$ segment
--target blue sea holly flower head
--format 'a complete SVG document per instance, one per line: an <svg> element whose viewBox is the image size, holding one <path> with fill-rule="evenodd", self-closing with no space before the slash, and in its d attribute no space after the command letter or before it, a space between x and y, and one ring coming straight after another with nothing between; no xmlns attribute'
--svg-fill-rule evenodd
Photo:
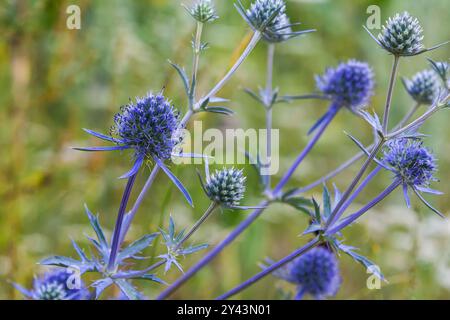
<svg viewBox="0 0 450 320"><path fill-rule="evenodd" d="M402 13L398 13L394 16L389 18L383 26L381 31L376 38L364 25L366 30L377 43L377 44L390 53L398 57L403 56L412 56L436 49L449 42L446 42L436 45L430 48L425 48L422 41L423 41L424 37L422 33L423 29L417 18L412 16L406 11Z"/></svg>
<svg viewBox="0 0 450 320"><path fill-rule="evenodd" d="M394 17L390 17L382 28L382 32L378 35L378 39L385 49L395 55L414 55L421 51L424 47L422 40L424 38L422 34L423 30L417 18L413 17L406 11L401 14L397 13Z"/></svg>
<svg viewBox="0 0 450 320"><path fill-rule="evenodd" d="M244 197L245 189L245 182L246 178L243 174L243 170L238 170L234 168L224 168L224 169L214 171L216 172L207 178L205 186L206 193L211 200L216 203L228 208L231 208L239 206L240 202Z"/></svg>
<svg viewBox="0 0 450 320"><path fill-rule="evenodd" d="M449 79L448 77L450 69L449 63L445 61L434 61L430 59L428 59L434 72L440 77L445 88L449 89L450 87Z"/></svg>
<svg viewBox="0 0 450 320"><path fill-rule="evenodd" d="M344 63L340 63L336 68L328 68L324 74L320 76L316 76L316 85L319 90L331 98L333 102L340 106L344 106L353 111L357 111L362 106L368 102L370 97L373 95L374 83L374 76L372 68L367 63L355 60L350 60Z"/></svg>
<svg viewBox="0 0 450 320"><path fill-rule="evenodd" d="M432 104L439 94L440 89L440 85L439 80L436 75L434 71L430 70L425 70L417 73L410 79L403 78L403 83L407 91L412 98L418 103L428 105Z"/></svg>
<svg viewBox="0 0 450 320"><path fill-rule="evenodd" d="M286 13L286 5L284 0L257 0L251 3L250 8L246 10L243 6L240 1L237 2L236 7L239 12L253 30L261 32L265 41L272 43L285 41L305 33L312 32L316 30L293 31L291 28L299 23L291 24L289 18Z"/></svg>
<svg viewBox="0 0 450 320"><path fill-rule="evenodd" d="M189 14L196 20L201 23L213 22L214 20L218 19L214 5L211 0L198 0L190 7L185 7Z"/></svg>
<svg viewBox="0 0 450 320"><path fill-rule="evenodd" d="M157 94L148 93L146 96L136 98L135 102L132 102L122 107L120 112L115 115L114 120L114 126L112 126L110 136L99 133L88 129L83 129L88 133L100 139L115 143L116 146L75 148L76 150L87 151L97 151L134 150L134 167L120 178L129 178L135 175L139 170L144 162L150 162L154 161L169 177L176 185L184 195L188 202L192 205L192 200L188 192L181 183L170 171L163 163L173 156L181 156L174 153L174 148L182 142L182 132L179 121L179 113L173 106L161 93Z"/></svg>
<svg viewBox="0 0 450 320"><path fill-rule="evenodd" d="M305 294L309 294L316 299L322 299L336 295L341 285L341 279L338 261L334 252L324 247L316 247L291 262L284 267L274 272L273 275L284 280L297 285L297 292L295 299L299 300L303 298Z"/></svg>
<svg viewBox="0 0 450 320"><path fill-rule="evenodd" d="M436 160L433 154L424 146L422 141L418 139L399 138L388 142L384 148L383 153L383 163L388 170L394 172L395 178L402 184L405 198L408 207L410 206L410 202L408 194L408 187L412 189L422 202L433 211L439 215L443 216L438 210L434 208L421 196L420 192L436 194L443 194L440 192L429 188L430 183L437 180L434 176L437 170Z"/></svg>
<svg viewBox="0 0 450 320"><path fill-rule="evenodd" d="M30 291L17 285L14 286L27 298L35 300L85 300L90 298L90 293L81 280L75 279L76 274L65 269L55 269L43 275L34 279L33 283L33 287Z"/></svg>

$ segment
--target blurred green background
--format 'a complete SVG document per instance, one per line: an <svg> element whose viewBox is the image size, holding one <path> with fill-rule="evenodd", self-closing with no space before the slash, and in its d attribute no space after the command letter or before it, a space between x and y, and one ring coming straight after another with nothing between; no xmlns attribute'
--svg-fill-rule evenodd
<svg viewBox="0 0 450 320"><path fill-rule="evenodd" d="M113 121L112 117L127 100L166 87L165 92L180 110L186 110L182 86L167 58L189 69L191 62L190 40L196 25L176 0L141 0L21 1L1 0L0 5L0 174L0 299L21 298L7 280L29 285L33 276L44 270L35 263L50 254L75 255L70 243L71 237L85 246L84 234L91 234L83 208L83 202L99 215L104 226L109 232L113 227L124 184L118 177L130 167L131 158L114 153L89 154L73 151L68 147L94 145L97 141L83 133L81 127L107 132ZM396 12L406 10L418 17L424 28L425 44L429 46L450 39L448 24L450 3L446 0L388 1L309 0L287 1L289 15L293 21L302 21L302 28L316 28L317 32L277 46L274 81L283 94L311 93L315 88L314 75L349 58L366 59L375 69L377 88L371 106L381 114L391 66L391 57L377 47L362 27L368 17L367 6L375 4L381 7L382 22ZM406 209L399 190L344 234L347 243L361 248L361 252L379 264L389 281L379 290L367 290L365 270L345 256L340 258L343 282L337 298L350 299L415 299L450 298L450 223L440 219L414 200L412 210ZM308 223L303 215L284 205L275 204L250 229L212 263L177 292L176 298L213 298L259 271L258 263L266 257L280 258L305 242L298 235ZM209 204L196 179L193 166L177 166L174 170L190 191L196 204L195 209L188 208L180 195L164 175L160 175L140 211L129 236L130 240L166 224L171 213L179 226L189 227ZM217 0L216 4L220 19L205 28L204 38L211 46L202 57L198 93L206 93L237 57L250 30L233 7L231 0ZM204 128L264 128L264 110L242 91L243 87L255 88L264 84L266 45L262 42L219 95L232 99L230 105L237 113L236 117L200 114ZM290 186L304 186L352 156L358 150L342 131L348 131L368 143L372 136L367 125L348 112L341 112L318 145L296 173ZM274 127L280 129L281 170L285 170L308 140L306 132L327 107L325 102L303 101L275 107ZM448 195L450 166L448 113L444 111L428 122L422 131L432 136L425 142L439 157L441 183L433 185ZM248 212L225 212L216 215L194 236L195 241L217 244ZM280 292L295 289L271 276L237 296L250 299L281 298ZM401 60L399 76L409 76L427 67L425 56L438 60L449 59L449 46L425 55ZM393 118L400 119L414 103L398 81L393 102ZM384 172L356 202L354 208L370 199L388 184L390 176ZM81 8L82 30L67 30L66 7L75 3ZM255 204L261 198L254 173L249 166L246 170L249 177L246 204ZM341 189L345 188L357 169L357 164L333 180ZM449 195L429 199L445 214L450 210ZM159 284L137 284L150 297L154 297L162 288ZM186 269L200 258L200 253L183 260ZM166 275L157 273L170 282L180 275L173 269ZM138 178L137 187L141 187L148 173L146 169ZM320 197L320 187L307 194Z"/></svg>

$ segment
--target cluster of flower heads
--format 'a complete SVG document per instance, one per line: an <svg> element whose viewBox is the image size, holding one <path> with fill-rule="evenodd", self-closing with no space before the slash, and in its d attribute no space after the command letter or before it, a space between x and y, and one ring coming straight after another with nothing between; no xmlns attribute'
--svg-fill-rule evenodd
<svg viewBox="0 0 450 320"><path fill-rule="evenodd" d="M415 139L409 139L403 138L389 141L384 149L384 154L383 158L385 163L386 163L395 170L397 178L401 179L405 183L411 186L418 187L427 187L432 180L434 180L434 174L437 169L436 160L432 153L424 146L422 141Z"/></svg>
<svg viewBox="0 0 450 320"><path fill-rule="evenodd" d="M275 276L297 285L297 290L296 299L302 299L305 294L309 294L316 299L321 299L336 295L341 285L341 280L338 261L335 254L327 248L323 247L316 247L291 262L283 269L278 270L273 273Z"/></svg>
<svg viewBox="0 0 450 320"><path fill-rule="evenodd" d="M323 76L316 76L317 88L325 94L330 96L334 102L341 106L345 106L353 110L354 110L368 102L369 98L373 94L374 82L374 77L372 69L367 63L354 60L349 60L348 62L342 63L335 68L328 68Z"/></svg>
<svg viewBox="0 0 450 320"><path fill-rule="evenodd" d="M207 178L205 189L206 193L211 200L225 207L233 208L239 205L244 196L245 190L245 182L246 178L243 174L242 170L238 170L234 168L225 168L221 170L216 170L214 174Z"/></svg>
<svg viewBox="0 0 450 320"><path fill-rule="evenodd" d="M384 49L395 55L401 56L414 55L420 52L424 47L422 43L423 37L422 32L423 30L418 20L405 11L401 14L397 14L393 17L389 18L378 37L378 39Z"/></svg>
<svg viewBox="0 0 450 320"><path fill-rule="evenodd" d="M71 279L74 277L73 273L63 269L57 269L50 271L42 276L34 279L32 290L28 290L16 285L16 288L22 292L27 298L37 300L83 300L90 299L90 293L83 283L78 279Z"/></svg>
<svg viewBox="0 0 450 320"><path fill-rule="evenodd" d="M404 86L413 99L417 102L423 104L432 104L434 100L435 100L439 93L440 87L437 76L433 70L425 70L415 74L411 79L403 79Z"/></svg>
<svg viewBox="0 0 450 320"><path fill-rule="evenodd" d="M146 157L151 158L155 157L162 160L169 159L175 146L180 142L180 136L178 135L179 123L179 113L165 97L161 94L154 95L149 92L145 97L136 99L135 103L131 102L122 108L120 113L116 114L114 118L115 124L112 129L112 133L118 136L120 139L119 143L135 149L136 154L136 158Z"/></svg>

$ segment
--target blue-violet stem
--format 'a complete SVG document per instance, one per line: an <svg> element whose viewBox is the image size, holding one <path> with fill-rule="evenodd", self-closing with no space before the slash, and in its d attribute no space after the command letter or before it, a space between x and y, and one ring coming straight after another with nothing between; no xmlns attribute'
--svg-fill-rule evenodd
<svg viewBox="0 0 450 320"><path fill-rule="evenodd" d="M371 172L367 176L361 183L358 187L351 195L348 199L342 206L334 217L332 221L330 221L330 225L331 225L340 218L345 211L354 201L360 193L364 190L367 185L379 172L382 168L382 167L378 165L375 169Z"/></svg>
<svg viewBox="0 0 450 320"><path fill-rule="evenodd" d="M262 271L233 289L215 299L222 300L227 299L232 296L240 292L251 285L255 283L266 276L270 274L275 270L279 268L293 260L299 256L302 255L320 243L320 239L317 237L312 240L300 248L296 250L282 259L271 265L266 268Z"/></svg>
<svg viewBox="0 0 450 320"><path fill-rule="evenodd" d="M112 239L110 255L107 269L111 272L115 269L116 259L120 246L120 242L122 226L123 221L126 209L131 192L136 178L136 174L135 174L128 178L127 184L124 191L119 209L115 227Z"/></svg>
<svg viewBox="0 0 450 320"><path fill-rule="evenodd" d="M340 109L340 105L333 102L330 107L326 117L323 121L321 126L315 135L309 142L307 145L299 155L293 164L282 178L273 191L273 195L277 196L278 194L287 183L294 173L295 171L312 149L316 143L322 135L327 127L329 125Z"/></svg>
<svg viewBox="0 0 450 320"><path fill-rule="evenodd" d="M326 232L327 235L332 235L340 231L355 221L365 213L385 198L391 193L399 186L402 184L401 179L397 179L376 197L366 205L358 211L344 219L342 222L335 226L330 228Z"/></svg>
<svg viewBox="0 0 450 320"><path fill-rule="evenodd" d="M257 205L261 207L255 210L243 221L223 240L209 252L198 262L168 287L155 299L160 300L167 298L169 296L188 280L193 276L206 265L226 247L238 236L263 212L265 207L270 203L266 200Z"/></svg>

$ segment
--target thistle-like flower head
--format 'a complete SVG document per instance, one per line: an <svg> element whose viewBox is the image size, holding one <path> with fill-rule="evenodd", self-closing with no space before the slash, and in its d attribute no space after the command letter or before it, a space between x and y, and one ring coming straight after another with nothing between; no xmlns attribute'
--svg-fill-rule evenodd
<svg viewBox="0 0 450 320"><path fill-rule="evenodd" d="M432 104L435 99L439 93L440 87L439 80L436 75L434 71L430 70L424 70L416 74L410 79L404 79L403 82L406 89L411 96L416 102L427 105Z"/></svg>
<svg viewBox="0 0 450 320"><path fill-rule="evenodd" d="M389 141L384 149L384 162L394 169L397 178L401 179L406 184L413 187L427 187L432 180L434 180L434 174L437 169L436 160L432 153L424 146L422 141L403 138Z"/></svg>
<svg viewBox="0 0 450 320"><path fill-rule="evenodd" d="M192 17L199 22L202 23L212 22L218 18L215 8L211 0L198 0L198 1L194 3L194 5L190 7L186 7L187 10Z"/></svg>
<svg viewBox="0 0 450 320"><path fill-rule="evenodd" d="M286 5L284 0L255 0L246 11L239 0L236 6L239 12L250 26L253 30L261 32L265 41L272 43L282 42L305 33L311 32L315 30L293 31L291 27L295 24L290 24L290 20L286 14Z"/></svg>
<svg viewBox="0 0 450 320"><path fill-rule="evenodd" d="M349 60L348 62L339 64L336 68L328 68L323 76L316 76L316 81L318 89L327 95L331 96L335 103L349 108L354 110L366 103L367 103L370 97L373 93L374 83L374 77L372 69L367 63L354 60Z"/></svg>
<svg viewBox="0 0 450 320"><path fill-rule="evenodd" d="M422 32L423 30L418 20L405 11L401 14L397 13L394 17L390 17L382 28L381 32L378 36L378 40L379 40L384 49L395 55L402 56L414 55L424 49L422 42L423 38Z"/></svg>
<svg viewBox="0 0 450 320"><path fill-rule="evenodd" d="M430 59L428 59L434 72L439 76L442 81L443 84L447 89L450 88L450 84L448 76L449 76L450 66L448 62L444 61L440 61L436 62Z"/></svg>
<svg viewBox="0 0 450 320"><path fill-rule="evenodd" d="M209 198L213 201L225 207L233 207L238 206L241 200L243 199L245 191L245 182L246 178L243 174L242 170L238 170L234 168L225 168L221 170L216 170L214 174L207 178L205 190Z"/></svg>
<svg viewBox="0 0 450 320"><path fill-rule="evenodd" d="M32 298L36 300L83 300L88 298L89 293L84 284L78 283L78 288L71 288L71 285L75 287L76 283L72 283L70 278L73 274L64 270L55 270L45 274L41 277L34 280L33 287L31 294Z"/></svg>
<svg viewBox="0 0 450 320"><path fill-rule="evenodd" d="M114 120L115 124L112 129L112 133L118 136L123 144L135 149L136 154L136 158L143 157L151 158L156 157L162 160L170 158L174 147L180 142L180 138L177 134L179 127L179 114L170 103L162 94L154 95L150 93L142 98L137 98L135 102L131 102L127 105L123 107L119 113L115 115Z"/></svg>
<svg viewBox="0 0 450 320"><path fill-rule="evenodd" d="M338 262L334 253L323 247L316 247L305 254L294 260L290 266L290 279L298 285L298 290L297 298L301 298L305 294L310 294L318 299L335 295L339 289L341 281L339 270Z"/></svg>

